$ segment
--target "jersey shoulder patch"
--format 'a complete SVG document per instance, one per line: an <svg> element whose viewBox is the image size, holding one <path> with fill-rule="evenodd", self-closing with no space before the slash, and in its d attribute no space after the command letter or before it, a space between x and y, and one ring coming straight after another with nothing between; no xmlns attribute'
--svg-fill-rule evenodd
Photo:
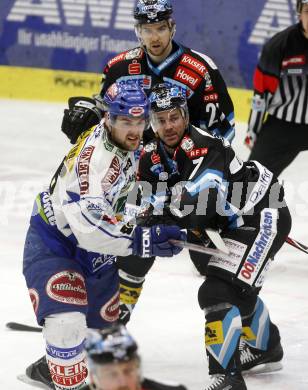
<svg viewBox="0 0 308 390"><path fill-rule="evenodd" d="M144 146L143 151L146 153L150 153L157 150L158 146L156 141L152 141L148 143Z"/></svg>
<svg viewBox="0 0 308 390"><path fill-rule="evenodd" d="M191 52L196 54L202 58L212 69L216 70L218 69L216 65L212 59L208 56L204 54L197 51L191 49Z"/></svg>
<svg viewBox="0 0 308 390"><path fill-rule="evenodd" d="M135 48L130 50L126 52L125 56L125 60L138 59L142 58L144 53L144 51L141 47L137 47Z"/></svg>
<svg viewBox="0 0 308 390"><path fill-rule="evenodd" d="M136 47L136 48L126 51L123 52L117 55L110 60L109 61L107 64L109 68L110 68L116 64L123 61L128 60L142 58L144 53L143 49L139 47Z"/></svg>

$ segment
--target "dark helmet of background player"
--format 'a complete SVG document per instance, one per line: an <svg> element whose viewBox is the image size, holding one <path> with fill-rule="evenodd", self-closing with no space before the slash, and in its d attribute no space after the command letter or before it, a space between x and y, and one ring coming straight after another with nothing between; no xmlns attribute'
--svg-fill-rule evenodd
<svg viewBox="0 0 308 390"><path fill-rule="evenodd" d="M96 365L102 365L111 363L124 362L139 358L137 351L137 345L135 341L131 336L123 325L116 325L103 330L90 330L85 341L85 350L86 350L90 368Z"/></svg>
<svg viewBox="0 0 308 390"><path fill-rule="evenodd" d="M297 0L296 9L298 13L300 13L302 9L303 4L308 4L308 0Z"/></svg>
<svg viewBox="0 0 308 390"><path fill-rule="evenodd" d="M187 104L187 100L180 89L175 86L169 86L163 83L154 86L151 93L149 98L151 107L150 114L150 118L152 126L155 130L156 124L156 112L169 111L178 108L180 111L184 120L188 122L189 116Z"/></svg>
<svg viewBox="0 0 308 390"><path fill-rule="evenodd" d="M134 17L137 24L155 23L161 21L170 19L173 11L172 5L170 0L139 0L134 10Z"/></svg>
<svg viewBox="0 0 308 390"><path fill-rule="evenodd" d="M175 22L172 17L173 9L171 2L171 0L138 0L137 4L134 10L134 18L136 22L135 27L135 31L136 35L142 46L144 46L142 39L140 35L140 29L142 25L147 24L151 24L160 22L165 21L167 22L170 30L170 41L172 40L175 34L176 30L176 26Z"/></svg>

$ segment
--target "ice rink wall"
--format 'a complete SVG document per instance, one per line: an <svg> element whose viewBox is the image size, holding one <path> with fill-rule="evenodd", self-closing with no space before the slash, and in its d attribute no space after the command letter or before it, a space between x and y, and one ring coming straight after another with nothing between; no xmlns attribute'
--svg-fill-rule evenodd
<svg viewBox="0 0 308 390"><path fill-rule="evenodd" d="M107 61L117 53L124 51L137 45L133 24L132 11L135 5L136 0L1 0L0 19L0 96L5 97L40 100L61 101L72 95L90 95L99 90L100 82L99 74ZM177 27L176 40L212 57L220 69L226 81L235 104L237 120L246 121L248 116L253 74L262 45L274 34L297 21L295 6L296 0L173 0Z"/></svg>

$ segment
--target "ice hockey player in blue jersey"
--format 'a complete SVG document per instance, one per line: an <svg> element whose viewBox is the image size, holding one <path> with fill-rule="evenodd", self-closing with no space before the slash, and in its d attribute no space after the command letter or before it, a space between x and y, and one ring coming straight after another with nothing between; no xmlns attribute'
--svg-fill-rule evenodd
<svg viewBox="0 0 308 390"><path fill-rule="evenodd" d="M104 101L107 113L101 123L81 136L77 143L67 154L53 178L49 187L37 196L25 242L23 271L38 323L43 326L43 333L46 343L46 357L53 384L52 389L77 389L83 385L87 376L87 370L83 345L87 327L100 329L117 322L119 311L118 271L114 261L117 255L137 254L142 257L156 256L172 256L181 250L168 242L170 238L185 239L185 234L176 226L159 225L148 229L132 225L124 220L124 206L127 195L135 183L137 162L140 155L139 150L142 134L148 123L149 107L148 99L142 89L136 85L129 86L113 84L105 94ZM46 359L41 360L27 369L28 376L39 381L44 381L44 375L40 375L41 362L46 369Z"/></svg>

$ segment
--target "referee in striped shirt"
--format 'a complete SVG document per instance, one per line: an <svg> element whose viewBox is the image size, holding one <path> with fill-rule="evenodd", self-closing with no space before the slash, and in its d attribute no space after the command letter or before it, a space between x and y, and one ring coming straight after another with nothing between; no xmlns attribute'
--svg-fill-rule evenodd
<svg viewBox="0 0 308 390"><path fill-rule="evenodd" d="M308 23L308 0L297 0L297 10L299 17L299 22L274 35L264 46L254 76L254 95L249 119L247 135L245 141L246 145L252 150L248 160L256 160L260 162L278 176L295 158L301 151L308 150Z"/></svg>

